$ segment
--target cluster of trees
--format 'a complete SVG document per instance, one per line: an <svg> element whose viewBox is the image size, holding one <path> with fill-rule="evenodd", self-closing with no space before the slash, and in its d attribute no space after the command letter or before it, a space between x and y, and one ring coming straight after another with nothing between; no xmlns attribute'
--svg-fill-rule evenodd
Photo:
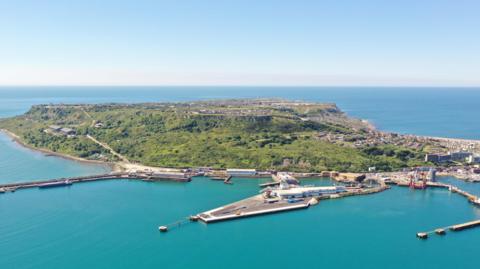
<svg viewBox="0 0 480 269"><path fill-rule="evenodd" d="M100 154L109 158L114 159L106 150L87 139L83 135L90 134L109 145L118 152L130 159L147 165L177 167L210 166L220 168L228 167L308 171L336 170L341 171L365 171L371 166L376 166L378 170L390 170L412 165L421 160L420 153L394 146L370 147L361 149L315 140L315 134L320 131L347 134L352 137L363 135L346 126L324 122L304 121L295 116L264 116L195 115L173 109L142 109L138 107L113 106L108 109L101 109L94 106L87 111L92 118L86 117L86 113L78 108L58 109L52 111L44 107L34 109L25 116L10 119L0 124L23 136L25 142L31 145L86 158L94 158ZM83 134L73 138L52 135L41 132L47 126L58 122L74 123L78 134ZM100 128L92 126L93 119L103 123Z"/></svg>

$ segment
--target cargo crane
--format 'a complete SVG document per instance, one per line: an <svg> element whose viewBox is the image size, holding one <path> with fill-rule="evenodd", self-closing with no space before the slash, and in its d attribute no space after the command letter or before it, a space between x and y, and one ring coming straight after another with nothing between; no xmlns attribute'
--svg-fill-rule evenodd
<svg viewBox="0 0 480 269"><path fill-rule="evenodd" d="M411 189L426 189L427 185L427 176L422 172L420 173L421 179L419 179L418 171L416 169L413 174L414 175L410 175L410 179L409 186Z"/></svg>

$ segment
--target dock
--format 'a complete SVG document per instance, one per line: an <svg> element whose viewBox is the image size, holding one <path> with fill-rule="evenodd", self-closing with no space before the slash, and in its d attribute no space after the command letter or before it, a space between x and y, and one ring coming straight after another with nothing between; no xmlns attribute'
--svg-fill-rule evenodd
<svg viewBox="0 0 480 269"><path fill-rule="evenodd" d="M261 195L255 195L255 196L233 203L217 208L198 214L198 219L206 223L210 223L215 222L235 219L254 216L300 209L305 209L310 206L309 199L304 199L295 203L290 203L287 201L280 201L273 203L266 203Z"/></svg>
<svg viewBox="0 0 480 269"><path fill-rule="evenodd" d="M313 205L318 204L319 200L343 198L344 197L360 195L366 195L380 192L385 190L389 187L385 185L381 185L377 187L367 188L346 188L344 192L324 194L320 195L300 197L292 199L283 199L279 197L273 198L266 198L261 194L250 197L240 201L229 204L201 213L197 215L198 219L205 223L209 223L230 220L247 217L269 214L308 208Z"/></svg>
<svg viewBox="0 0 480 269"><path fill-rule="evenodd" d="M476 220L468 222L465 223L448 226L446 227L438 228L432 231L422 232L417 233L416 236L421 239L426 239L428 238L430 234L445 235L447 230L453 231L455 232L480 226L480 220Z"/></svg>
<svg viewBox="0 0 480 269"><path fill-rule="evenodd" d="M132 180L153 181L170 181L187 182L191 181L191 177L187 176L154 176L145 174L129 173L113 173L76 177L72 177L55 179L41 180L25 182L12 183L4 184L0 184L0 193L7 192L12 192L20 189L37 188L42 188L46 186L68 186L77 183L97 181L108 180L115 180L128 179Z"/></svg>

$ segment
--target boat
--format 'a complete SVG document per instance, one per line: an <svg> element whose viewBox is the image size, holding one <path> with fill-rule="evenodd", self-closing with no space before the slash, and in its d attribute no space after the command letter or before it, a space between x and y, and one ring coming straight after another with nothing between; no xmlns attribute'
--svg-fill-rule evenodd
<svg viewBox="0 0 480 269"><path fill-rule="evenodd" d="M42 188L48 188L59 187L72 185L72 182L70 180L66 180L64 181L60 181L52 182L41 184L37 187Z"/></svg>

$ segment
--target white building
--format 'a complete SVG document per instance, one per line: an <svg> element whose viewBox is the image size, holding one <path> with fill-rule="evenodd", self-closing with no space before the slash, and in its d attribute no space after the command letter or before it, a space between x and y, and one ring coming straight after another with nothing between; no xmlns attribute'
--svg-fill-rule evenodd
<svg viewBox="0 0 480 269"><path fill-rule="evenodd" d="M298 187L286 189L276 189L271 191L271 196L276 196L282 199L301 198L318 196L323 195L338 194L346 191L345 186L328 186L324 187Z"/></svg>
<svg viewBox="0 0 480 269"><path fill-rule="evenodd" d="M227 169L227 174L231 175L232 176L236 176L240 177L245 176L255 176L257 173L255 169Z"/></svg>

